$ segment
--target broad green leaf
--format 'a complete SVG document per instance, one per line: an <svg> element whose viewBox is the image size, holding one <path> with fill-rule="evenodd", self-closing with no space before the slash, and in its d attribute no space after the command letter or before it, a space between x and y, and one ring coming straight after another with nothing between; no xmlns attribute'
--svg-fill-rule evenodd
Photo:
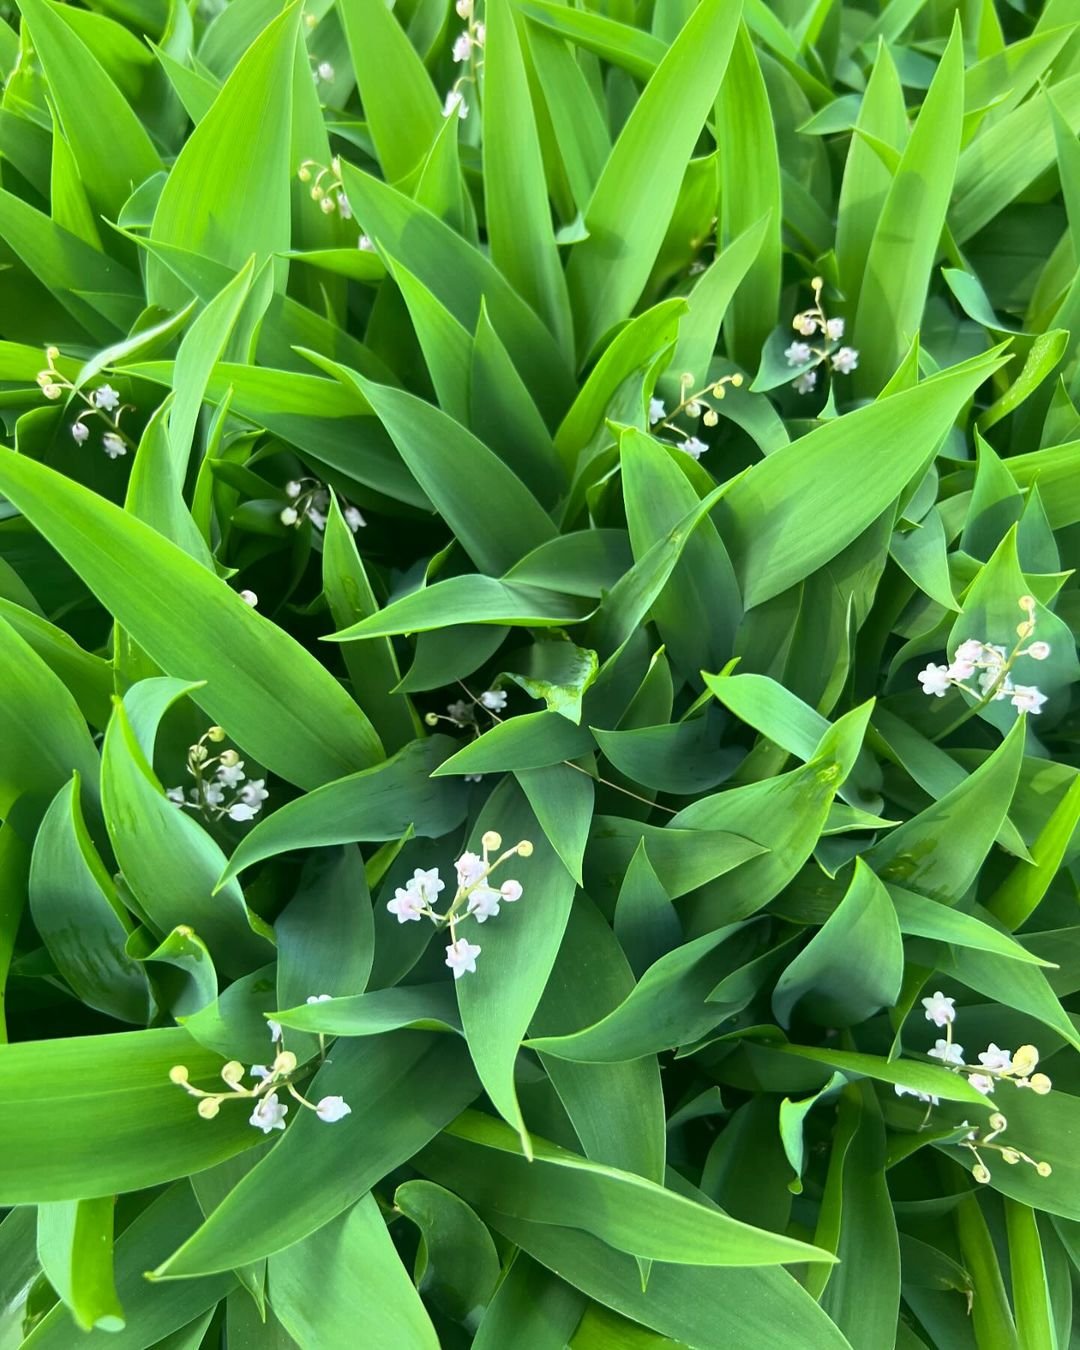
<svg viewBox="0 0 1080 1350"><path fill-rule="evenodd" d="M1005 1203L1006 1230L1008 1237L1009 1260L1018 1337L1023 1350L1034 1350L1038 1346L1051 1346L1057 1343L1046 1268L1036 1214L1029 1206L1007 1199Z"/></svg>
<svg viewBox="0 0 1080 1350"><path fill-rule="evenodd" d="M904 967L904 956L900 929L889 892L862 860L857 858L850 886L831 916L781 974L772 993L772 1009L781 1024L788 1027L794 1014L818 1025L832 1027L853 1026L867 1020L882 1008L894 1006L899 998Z"/></svg>
<svg viewBox="0 0 1080 1350"><path fill-rule="evenodd" d="M787 589L837 554L870 525L923 469L969 397L1000 365L1001 358L994 352L949 369L920 385L826 423L752 467L728 492L718 514L721 531L733 559L748 609ZM864 446L888 441L898 447L893 455L867 459Z"/></svg>
<svg viewBox="0 0 1080 1350"><path fill-rule="evenodd" d="M179 679L206 682L192 696L213 721L225 727L233 741L284 779L309 787L381 759L381 747L369 721L322 666L282 630L264 618L184 552L112 504L52 470L8 451L0 455L0 488L73 566L121 625L163 670ZM160 604L163 589L171 598L167 609Z"/></svg>
<svg viewBox="0 0 1080 1350"><path fill-rule="evenodd" d="M518 1218L545 1223L567 1220L618 1249L639 1256L685 1265L776 1265L795 1260L830 1260L829 1255L809 1245L741 1223L645 1179L582 1159L545 1141L535 1140L534 1159L527 1159L514 1132L496 1120L471 1111L464 1114L420 1153L416 1165L434 1179L456 1184L473 1204Z"/></svg>
<svg viewBox="0 0 1080 1350"><path fill-rule="evenodd" d="M843 1050L823 1049L777 1042L770 1047L783 1054L811 1061L839 1071L855 1079L869 1078L938 1096L945 1100L987 1107L986 1097L968 1084L966 1077L922 1061L904 1059L890 1060L874 1055Z"/></svg>
<svg viewBox="0 0 1080 1350"><path fill-rule="evenodd" d="M509 1265L479 1326L474 1342L474 1350L499 1350L511 1343L523 1350L562 1350L578 1325L585 1302L583 1295L530 1259L523 1250L516 1250L510 1258Z"/></svg>
<svg viewBox="0 0 1080 1350"><path fill-rule="evenodd" d="M631 966L639 978L657 961L677 948L682 940L681 926L670 900L649 860L646 843L643 838L634 853L621 885L613 918L613 928Z"/></svg>
<svg viewBox="0 0 1080 1350"><path fill-rule="evenodd" d="M124 1326L124 1313L117 1296L113 1275L113 1219L114 1197L107 1196L96 1199L45 1203L38 1206L37 1233L37 1251L44 1271L80 1330L88 1331L96 1327L108 1332L121 1331Z"/></svg>
<svg viewBox="0 0 1080 1350"><path fill-rule="evenodd" d="M276 1315L299 1345L317 1345L328 1350L350 1350L359 1343L370 1347L415 1346L417 1350L438 1350L439 1339L396 1250L375 1198L368 1194L344 1213L286 1250L271 1256L268 1266L269 1295ZM363 1281L355 1278L358 1270L364 1271Z"/></svg>
<svg viewBox="0 0 1080 1350"><path fill-rule="evenodd" d="M526 714L501 721L441 764L433 772L433 777L518 770L535 770L585 755L594 745L588 728L578 726L554 712L545 711Z"/></svg>
<svg viewBox="0 0 1080 1350"><path fill-rule="evenodd" d="M1046 966L1052 963L1031 952L1017 941L978 917L890 884L888 889L902 932L985 952L1028 964Z"/></svg>
<svg viewBox="0 0 1080 1350"><path fill-rule="evenodd" d="M515 770L515 776L548 840L578 884L582 884L582 861L592 822L595 792L593 777L570 762Z"/></svg>
<svg viewBox="0 0 1080 1350"><path fill-rule="evenodd" d="M986 903L988 910L1008 928L1014 930L1020 927L1036 909L1057 874L1080 820L1080 777L1074 779L1065 795L1054 809L1032 847L1033 866L1021 860L1015 863L1010 873Z"/></svg>
<svg viewBox="0 0 1080 1350"><path fill-rule="evenodd" d="M631 113L600 176L583 218L590 237L573 246L567 276L580 354L585 357L612 326L627 316L640 296L661 245L678 196L684 170L723 79L739 21L741 6L722 0L703 0L661 61Z"/></svg>
<svg viewBox="0 0 1080 1350"><path fill-rule="evenodd" d="M253 254L257 266L290 248L290 181L295 168L290 150L292 72L300 19L299 6L289 7L262 31L229 76L214 103L186 141L169 174L154 213L150 240L203 254L238 271ZM169 305L186 300L182 286L153 253L148 262L148 295L153 302ZM283 290L288 265L280 259L275 265L276 289Z"/></svg>
<svg viewBox="0 0 1080 1350"><path fill-rule="evenodd" d="M421 1243L417 1256L414 1278L418 1290L468 1330L476 1330L500 1278L500 1261L490 1234L471 1208L451 1191L424 1180L412 1180L398 1187L394 1195L394 1206L420 1229Z"/></svg>

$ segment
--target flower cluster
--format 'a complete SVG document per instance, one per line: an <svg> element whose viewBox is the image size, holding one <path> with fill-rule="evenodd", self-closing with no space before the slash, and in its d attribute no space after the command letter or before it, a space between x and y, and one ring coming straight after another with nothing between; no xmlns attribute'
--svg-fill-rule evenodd
<svg viewBox="0 0 1080 1350"><path fill-rule="evenodd" d="M446 95L442 114L446 118L456 115L462 121L469 115L469 106L465 99L463 86L468 83L475 83L477 74L482 65L481 57L486 37L485 23L477 21L473 0L456 0L455 10L458 16L466 21L466 28L459 33L452 46L452 57L455 64L467 65L468 72L460 77Z"/></svg>
<svg viewBox="0 0 1080 1350"><path fill-rule="evenodd" d="M1047 698L1036 686L1013 683L1010 673L1017 659L1025 655L1034 660L1045 660L1051 653L1050 645L1043 641L1028 641L1034 633L1036 624L1036 603L1034 597L1024 594L1018 602L1026 617L1016 626L1018 639L1011 652L1002 646L968 638L958 646L949 665L930 663L917 677L927 695L943 697L954 687L976 698L978 707L1008 698L1017 711L1039 714Z"/></svg>
<svg viewBox="0 0 1080 1350"><path fill-rule="evenodd" d="M175 806L199 812L209 821L226 817L238 823L250 822L258 814L269 795L263 779L246 779L245 763L232 748L213 756L206 743L219 743L225 739L224 729L212 725L188 751L186 770L195 782L186 795L182 785L166 789L166 796Z"/></svg>
<svg viewBox="0 0 1080 1350"><path fill-rule="evenodd" d="M330 494L323 484L314 479L290 480L285 486L285 494L289 502L278 514L282 524L289 527L298 527L306 518L320 532L325 529L330 505ZM345 521L354 534L367 523L357 507L349 505L342 511Z"/></svg>
<svg viewBox="0 0 1080 1350"><path fill-rule="evenodd" d="M387 903L387 910L397 917L399 924L429 918L436 926L448 928L451 940L447 947L445 964L453 971L455 980L467 973L474 973L481 947L458 935L458 926L471 916L479 925L499 915L501 905L514 903L521 899L524 890L518 881L507 879L496 889L489 881L496 868L513 856L528 857L533 853L533 844L525 839L491 859L491 853L502 849L502 838L496 831L488 831L481 837L482 855L465 851L455 863L457 886L453 899L445 912L439 913L433 908L445 886L437 868L416 870L404 887L398 887L392 900Z"/></svg>
<svg viewBox="0 0 1080 1350"><path fill-rule="evenodd" d="M676 423L675 419L681 416L695 422L700 419L706 427L716 427L720 417L710 399L722 400L725 396L725 386L729 384L735 389L742 385L743 377L740 373L724 376L693 392L694 376L686 371L680 378L679 403L669 414L662 399L653 396L649 401L648 420L654 435L660 436L663 431L680 438L671 443L697 461L709 448L705 442Z"/></svg>
<svg viewBox="0 0 1080 1350"><path fill-rule="evenodd" d="M816 387L819 367L828 362L833 373L847 375L857 368L858 352L852 347L838 345L846 330L843 318L829 318L823 309L821 297L825 281L820 277L814 277L811 283L814 294L814 305L795 316L792 326L804 338L818 338L821 342L794 341L785 350L784 354L789 366L796 367L813 363L810 368L801 372L791 385L799 394L807 394Z"/></svg>
<svg viewBox="0 0 1080 1350"><path fill-rule="evenodd" d="M225 1092L208 1092L191 1086L187 1066L175 1064L169 1074L170 1080L198 1100L197 1113L204 1119L216 1118L224 1102L241 1099L255 1102L248 1122L266 1134L285 1128L285 1117L290 1107L280 1100L279 1094L283 1089L295 1100L327 1123L335 1123L351 1113L351 1108L340 1095L325 1096L317 1102L310 1102L295 1086L291 1078L297 1068L297 1056L283 1047L281 1025L271 1019L268 1024L276 1052L272 1065L253 1064L247 1074L256 1081L253 1087L243 1086L244 1066L238 1061L230 1061L223 1066L220 1076L230 1090ZM330 995L309 996L307 1003L324 1002Z"/></svg>
<svg viewBox="0 0 1080 1350"><path fill-rule="evenodd" d="M90 419L99 418L105 425L101 446L111 460L127 454L128 448L134 444L121 429L120 420L123 413L133 409L133 405L121 404L119 393L107 383L89 391L78 389L56 369L55 364L60 355L58 348L50 346L46 348L47 367L37 374L36 380L46 398L58 401L66 392L79 398L86 406L78 415L70 428L72 437L79 446L85 444L91 435Z"/></svg>
<svg viewBox="0 0 1080 1350"><path fill-rule="evenodd" d="M310 196L327 216L336 210L346 221L352 218L352 211L342 184L340 159L335 155L328 166L322 166L317 160L307 159L301 162L297 172L301 182L311 183ZM327 78L333 78L333 70L326 64L330 74Z"/></svg>
<svg viewBox="0 0 1080 1350"><path fill-rule="evenodd" d="M493 723L501 721L499 714L506 709L508 697L505 691L493 688L484 691L477 697L470 695L470 699L459 699L447 705L445 716L431 711L424 716L428 726L435 726L441 721L448 722L457 728L469 730L475 739L483 733L477 716L478 710L487 713ZM479 774L465 774L464 782L480 782L483 776Z"/></svg>
<svg viewBox="0 0 1080 1350"><path fill-rule="evenodd" d="M1051 1091L1052 1084L1047 1074L1036 1072L1040 1052L1032 1045L1022 1045L1015 1051L1004 1050L993 1042L977 1055L978 1065L967 1064L964 1047L953 1040L953 1027L957 1016L954 999L938 991L921 1001L926 1019L945 1032L945 1037L937 1039L928 1056L939 1061L953 1072L965 1076L970 1085L989 1098L1000 1081L1009 1081L1018 1089L1027 1089L1044 1096ZM1007 1120L1001 1112L995 1110L989 1118L989 1129L985 1132L965 1121L961 1127L967 1131L959 1142L972 1153L975 1161L971 1174L980 1184L989 1181L991 1174L978 1149L992 1148L1009 1164L1028 1163L1043 1177L1051 1175L1050 1163L1034 1160L1022 1151L1011 1146L992 1142L1007 1128ZM928 1110L939 1104L939 1097L897 1084L894 1089L898 1096L910 1095L928 1104Z"/></svg>

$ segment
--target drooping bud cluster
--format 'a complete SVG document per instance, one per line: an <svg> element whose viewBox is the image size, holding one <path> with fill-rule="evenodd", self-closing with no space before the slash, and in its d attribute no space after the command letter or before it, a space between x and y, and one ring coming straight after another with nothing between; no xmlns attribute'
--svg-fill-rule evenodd
<svg viewBox="0 0 1080 1350"><path fill-rule="evenodd" d="M224 1103L240 1099L255 1102L248 1122L266 1134L285 1129L285 1118L290 1108L280 1100L279 1093L283 1090L303 1107L310 1110L326 1123L335 1123L351 1113L351 1108L341 1096L325 1096L317 1102L308 1101L292 1082L298 1066L296 1055L284 1048L282 1028L278 1022L268 1019L271 1040L276 1052L271 1065L253 1064L247 1072L256 1084L251 1087L244 1086L245 1068L239 1061L229 1061L222 1067L220 1075L230 1091L210 1092L194 1087L190 1082L188 1068L183 1065L174 1065L169 1074L170 1080L198 1100L197 1113L203 1119L215 1119ZM331 995L318 995L307 998L309 1004L328 1000Z"/></svg>
<svg viewBox="0 0 1080 1350"><path fill-rule="evenodd" d="M921 1000L926 1019L945 1032L945 1037L937 1039L928 1056L939 1061L954 1073L965 1076L970 1085L988 1098L1000 1082L1010 1082L1016 1089L1027 1089L1044 1096L1052 1090L1052 1083L1048 1076L1036 1071L1040 1052L1032 1045L1022 1045L1014 1052L1000 1048L993 1041L977 1056L978 1066L966 1063L964 1047L953 1040L953 1028L957 1015L954 998L938 991ZM989 1117L988 1130L962 1123L966 1133L958 1142L972 1153L975 1160L972 1175L980 1184L989 1181L991 1174L978 1150L988 1148L1000 1153L1005 1163L1014 1164L1023 1161L1034 1167L1039 1175L1045 1177L1051 1174L1050 1164L1033 1159L1015 1147L993 1142L1007 1127L1006 1117L998 1110ZM939 1104L939 1097L897 1083L894 1090L897 1096L912 1096L927 1104L928 1112Z"/></svg>
<svg viewBox="0 0 1080 1350"><path fill-rule="evenodd" d="M269 795L263 778L248 779L245 772L245 763L234 749L227 749L215 755L210 752L206 743L220 743L226 737L222 727L212 726L188 749L186 769L194 782L185 795L183 785L166 789L166 797L179 808L196 811L209 821L226 818L239 823L248 823L256 817Z"/></svg>
<svg viewBox="0 0 1080 1350"><path fill-rule="evenodd" d="M489 880L498 867L513 856L528 858L534 850L531 842L524 840L492 858L491 853L502 849L502 838L496 831L487 831L481 838L482 853L465 852L456 860L455 867L457 885L453 900L444 912L440 913L433 908L445 886L437 868L416 870L404 887L398 887L386 908L401 924L426 918L438 927L448 928L451 940L447 947L445 964L453 971L455 980L467 973L474 973L481 946L458 936L457 927L470 917L480 924L498 916L502 905L515 903L522 898L523 888L517 880L506 879L496 888Z"/></svg>
<svg viewBox="0 0 1080 1350"><path fill-rule="evenodd" d="M1017 659L1025 655L1034 660L1044 660L1051 655L1050 645L1043 641L1027 641L1034 635L1036 624L1036 603L1033 596L1023 595L1018 602L1026 617L1016 626L1018 640L1010 653L1005 647L975 639L967 639L958 646L949 665L930 663L917 677L927 696L945 697L952 688L957 688L976 698L978 707L1008 698L1017 711L1039 714L1048 698L1035 686L1014 683L1010 674Z"/></svg>
<svg viewBox="0 0 1080 1350"><path fill-rule="evenodd" d="M838 317L830 318L822 306L823 277L814 277L811 283L814 294L814 304L794 317L792 325L802 338L812 341L793 341L784 352L789 367L804 367L791 385L800 394L810 393L817 385L819 368L826 365L835 374L850 374L858 366L858 351L852 347L839 345L845 330L844 320Z"/></svg>
<svg viewBox="0 0 1080 1350"><path fill-rule="evenodd" d="M279 513L280 522L287 527L297 527L306 519L320 532L325 531L330 505L330 493L322 483L313 479L289 480L284 489L287 503ZM347 525L355 533L367 523L356 506L346 505L342 514Z"/></svg>
<svg viewBox="0 0 1080 1350"><path fill-rule="evenodd" d="M340 159L335 155L327 167L312 159L302 161L296 173L301 182L311 184L309 191L313 201L317 202L324 214L330 215L336 210L342 218L348 220L352 218L352 211L342 184ZM332 68L326 67L331 70L329 78L333 77Z"/></svg>
<svg viewBox="0 0 1080 1350"><path fill-rule="evenodd" d="M706 442L675 421L681 417L695 423L700 419L704 426L712 428L718 424L719 416L711 400L722 400L725 396L727 384L738 389L743 383L743 376L739 373L721 377L698 390L693 391L694 375L685 371L680 377L679 402L669 414L662 399L654 396L649 399L648 420L653 434L662 439L667 432L666 443L672 444L698 461L709 448Z"/></svg>
<svg viewBox="0 0 1080 1350"><path fill-rule="evenodd" d="M46 347L47 367L37 374L36 380L45 397L53 401L59 400L66 392L86 405L78 414L70 429L73 440L80 446L90 439L92 419L99 419L105 426L100 445L110 460L126 455L128 448L133 445L121 428L120 419L124 412L133 410L134 405L121 403L119 393L107 383L90 390L75 387L55 366L61 354L55 346Z"/></svg>
<svg viewBox="0 0 1080 1350"><path fill-rule="evenodd" d="M478 21L473 0L456 0L455 10L458 16L466 21L466 28L459 33L454 40L451 50L453 62L467 67L467 72L457 79L447 94L443 106L443 118L457 117L461 121L468 117L470 109L465 97L464 85L476 83L477 75L483 64L482 55L486 37L486 28L483 22Z"/></svg>

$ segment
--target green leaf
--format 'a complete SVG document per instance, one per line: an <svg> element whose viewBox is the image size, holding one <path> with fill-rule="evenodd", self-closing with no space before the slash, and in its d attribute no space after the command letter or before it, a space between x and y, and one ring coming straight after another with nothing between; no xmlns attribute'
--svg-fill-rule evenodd
<svg viewBox="0 0 1080 1350"><path fill-rule="evenodd" d="M369 1346L413 1345L419 1350L438 1350L439 1339L399 1257L375 1198L368 1194L346 1212L284 1251L270 1256L268 1278L275 1313L298 1344L318 1345L329 1350L350 1350L359 1343ZM365 1271L362 1282L354 1278L357 1270ZM312 1298L312 1290L318 1288L318 1297Z"/></svg>
<svg viewBox="0 0 1080 1350"><path fill-rule="evenodd" d="M573 247L566 274L580 353L585 357L612 326L627 316L640 296L661 245L678 196L685 167L723 79L737 30L740 8L720 0L703 0L661 61L631 113L600 176L583 218L590 236Z"/></svg>
<svg viewBox="0 0 1080 1350"><path fill-rule="evenodd" d="M899 998L904 968L904 953L897 917L888 891L861 859L857 859L849 888L831 916L781 974L773 990L772 1009L781 1025L788 1027L795 1013L821 1026L846 1027L865 1021L883 1008L894 1006Z"/></svg>
<svg viewBox="0 0 1080 1350"><path fill-rule="evenodd" d="M48 1203L38 1206L37 1249L42 1268L80 1329L87 1332L96 1326L111 1333L124 1328L124 1313L117 1296L113 1275L113 1196L97 1199Z"/></svg>
<svg viewBox="0 0 1080 1350"><path fill-rule="evenodd" d="M500 1261L490 1234L471 1208L451 1191L424 1180L413 1180L399 1186L394 1195L394 1206L421 1230L421 1245L417 1255L414 1279L419 1292L438 1305L446 1314L469 1330L476 1330L500 1277Z"/></svg>
<svg viewBox="0 0 1080 1350"><path fill-rule="evenodd" d="M417 1166L433 1179L453 1182L474 1205L534 1222L551 1223L566 1220L619 1250L643 1257L689 1265L751 1266L832 1259L812 1246L738 1222L716 1210L698 1204L645 1179L591 1162L537 1138L532 1161L526 1157L514 1132L497 1120L467 1111L418 1155Z"/></svg>
<svg viewBox="0 0 1080 1350"><path fill-rule="evenodd" d="M51 469L8 451L0 454L0 488L73 566L121 625L160 668L179 679L205 681L192 696L214 722L224 726L232 739L255 759L287 780L309 787L381 759L381 748L368 720L325 669L282 630L256 613L238 596L177 547L112 504ZM163 589L172 599L167 609L160 604Z"/></svg>

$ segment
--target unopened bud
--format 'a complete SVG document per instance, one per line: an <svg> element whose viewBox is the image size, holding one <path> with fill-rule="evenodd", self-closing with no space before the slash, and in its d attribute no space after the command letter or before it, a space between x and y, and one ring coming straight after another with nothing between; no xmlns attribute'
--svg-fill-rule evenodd
<svg viewBox="0 0 1080 1350"><path fill-rule="evenodd" d="M1051 1091L1052 1083L1049 1077L1042 1073L1036 1073L1031 1076L1029 1085L1031 1089L1039 1095L1046 1095Z"/></svg>
<svg viewBox="0 0 1080 1350"><path fill-rule="evenodd" d="M244 1072L244 1066L239 1062L234 1060L226 1063L222 1068L220 1072L220 1076L225 1082L231 1086L235 1086L242 1080Z"/></svg>
<svg viewBox="0 0 1080 1350"><path fill-rule="evenodd" d="M202 1098L198 1103L197 1108L198 1115L205 1119L212 1119L218 1115L220 1108L220 1103L215 1097Z"/></svg>
<svg viewBox="0 0 1080 1350"><path fill-rule="evenodd" d="M732 386L738 388L742 386L744 382L744 376L740 373L735 373L730 378L730 382Z"/></svg>
<svg viewBox="0 0 1080 1350"><path fill-rule="evenodd" d="M187 1067L183 1065L175 1065L169 1071L169 1078L174 1084L185 1085L189 1080L189 1072Z"/></svg>
<svg viewBox="0 0 1080 1350"><path fill-rule="evenodd" d="M989 1183L991 1175L988 1168L983 1163L979 1163L973 1168L972 1175L974 1180L982 1184Z"/></svg>
<svg viewBox="0 0 1080 1350"><path fill-rule="evenodd" d="M527 858L531 856L534 850L533 844L527 840L523 840L516 846L516 851L519 856L523 858Z"/></svg>
<svg viewBox="0 0 1080 1350"><path fill-rule="evenodd" d="M216 725L210 727L207 733L207 738L212 742L218 743L224 740L226 733L222 727Z"/></svg>
<svg viewBox="0 0 1080 1350"><path fill-rule="evenodd" d="M999 1132L1003 1130L1007 1127L1007 1119L999 1112L993 1112L989 1118L989 1124L991 1129L995 1132Z"/></svg>
<svg viewBox="0 0 1080 1350"><path fill-rule="evenodd" d="M239 756L237 751L233 749L229 749L222 752L220 759L220 764L225 767L235 767L239 761Z"/></svg>
<svg viewBox="0 0 1080 1350"><path fill-rule="evenodd" d="M1051 1165L1045 1161L1036 1162L1036 1170L1038 1174L1043 1177L1047 1177L1051 1175L1052 1171Z"/></svg>
<svg viewBox="0 0 1080 1350"><path fill-rule="evenodd" d="M1039 1062L1039 1052L1033 1045L1027 1044L1019 1047L1012 1056L1012 1069L1018 1076L1026 1076L1030 1075Z"/></svg>
<svg viewBox="0 0 1080 1350"><path fill-rule="evenodd" d="M60 350L55 346L48 346L46 349L46 354L47 358L50 362L54 362L60 357Z"/></svg>
<svg viewBox="0 0 1080 1350"><path fill-rule="evenodd" d="M1019 598L1018 603L1021 609L1030 614L1036 609L1036 602L1034 597L1029 594L1025 594Z"/></svg>
<svg viewBox="0 0 1080 1350"><path fill-rule="evenodd" d="M484 833L481 840L482 846L486 849L492 851L497 850L501 847L502 841L502 837L498 832L489 830Z"/></svg>
<svg viewBox="0 0 1080 1350"><path fill-rule="evenodd" d="M1018 1152L1011 1148L1003 1148L1001 1155L1005 1162L1011 1165L1017 1164L1020 1160L1020 1156Z"/></svg>
<svg viewBox="0 0 1080 1350"><path fill-rule="evenodd" d="M424 719L426 724L433 727L437 725L439 720L438 715L433 712L428 712Z"/></svg>
<svg viewBox="0 0 1080 1350"><path fill-rule="evenodd" d="M276 1073L285 1074L290 1074L297 1068L297 1059L295 1054L286 1050L282 1050L276 1056L273 1064L273 1068Z"/></svg>
<svg viewBox="0 0 1080 1350"><path fill-rule="evenodd" d="M189 758L196 763L201 763L205 761L209 755L205 745L197 744L190 747L189 754Z"/></svg>

